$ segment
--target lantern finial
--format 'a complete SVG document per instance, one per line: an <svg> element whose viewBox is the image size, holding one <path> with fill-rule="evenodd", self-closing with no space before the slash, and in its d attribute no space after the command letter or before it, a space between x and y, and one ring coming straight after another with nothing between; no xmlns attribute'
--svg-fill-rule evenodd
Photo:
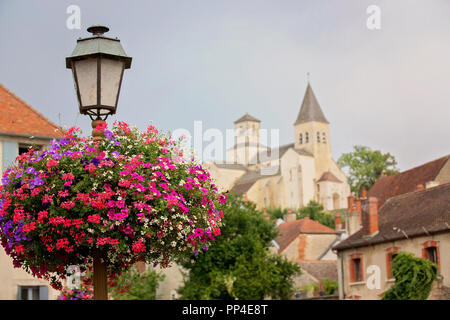
<svg viewBox="0 0 450 320"><path fill-rule="evenodd" d="M103 34L109 31L109 28L105 26L99 25L94 25L87 28L87 31L93 34L93 36L103 36Z"/></svg>

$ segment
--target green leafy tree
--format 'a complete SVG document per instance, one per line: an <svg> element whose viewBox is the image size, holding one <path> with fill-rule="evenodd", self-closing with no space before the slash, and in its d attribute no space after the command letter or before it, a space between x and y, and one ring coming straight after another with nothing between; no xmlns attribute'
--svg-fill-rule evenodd
<svg viewBox="0 0 450 320"><path fill-rule="evenodd" d="M395 280L395 284L388 290L384 293L383 300L426 300L430 293L433 283L436 278L438 268L436 264L428 260L416 257L414 257L412 253L400 252L394 259L392 263L392 270Z"/></svg>
<svg viewBox="0 0 450 320"><path fill-rule="evenodd" d="M152 269L148 269L142 273L137 272L136 267L132 267L118 277L115 288L110 288L110 293L114 300L154 300L156 296L156 291L160 282L164 280L164 275Z"/></svg>
<svg viewBox="0 0 450 320"><path fill-rule="evenodd" d="M272 220L281 219L283 219L283 215L287 213L288 211L288 209L282 209L278 207L279 208L273 208L267 209L267 212L269 216Z"/></svg>
<svg viewBox="0 0 450 320"><path fill-rule="evenodd" d="M297 214L297 219L301 219L307 216L311 217L309 219L315 220L324 225L334 229L335 227L334 215L326 213L323 206L319 203L311 199L307 206L300 208Z"/></svg>
<svg viewBox="0 0 450 320"><path fill-rule="evenodd" d="M364 146L354 146L354 151L349 153L342 154L337 163L343 170L348 169L348 177L352 192L359 193L362 188L369 190L382 174L391 175L395 174L399 172L396 167L397 162L392 154L388 153L383 153L378 150L372 150L368 147Z"/></svg>
<svg viewBox="0 0 450 320"><path fill-rule="evenodd" d="M258 300L266 298L279 299L290 299L294 293L293 277L300 274L300 268L295 264L277 255L269 253L268 247L276 235L276 230L272 223L263 218L262 213L256 209L254 204L250 202L246 203L239 198L229 195L224 212L222 233L206 252L193 257L188 261L180 262L188 270L183 287L179 291L182 299L219 299L223 300L236 299L253 299Z"/></svg>

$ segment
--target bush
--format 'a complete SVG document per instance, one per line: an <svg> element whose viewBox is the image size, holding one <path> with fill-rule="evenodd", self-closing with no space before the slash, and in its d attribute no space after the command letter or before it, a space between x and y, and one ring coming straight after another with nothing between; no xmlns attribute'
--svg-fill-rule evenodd
<svg viewBox="0 0 450 320"><path fill-rule="evenodd" d="M415 257L410 253L400 252L394 259L392 263L392 270L395 280L395 284L388 290L384 293L383 300L426 300L429 295L438 270L437 265L428 260Z"/></svg>

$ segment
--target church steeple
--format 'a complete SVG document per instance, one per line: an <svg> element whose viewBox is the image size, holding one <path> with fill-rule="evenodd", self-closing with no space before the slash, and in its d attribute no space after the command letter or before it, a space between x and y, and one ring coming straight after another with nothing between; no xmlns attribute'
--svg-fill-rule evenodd
<svg viewBox="0 0 450 320"><path fill-rule="evenodd" d="M305 150L313 154L315 162L315 166L316 180L325 172L329 170L332 163L331 154L329 128L329 123L325 117L323 112L315 96L310 84L308 83L300 110L296 121L294 124L295 148Z"/></svg>
<svg viewBox="0 0 450 320"><path fill-rule="evenodd" d="M300 124L302 123L314 121L319 122L329 123L325 117L321 108L319 104L309 83L309 81L306 90L301 107L301 108L296 121L294 125Z"/></svg>

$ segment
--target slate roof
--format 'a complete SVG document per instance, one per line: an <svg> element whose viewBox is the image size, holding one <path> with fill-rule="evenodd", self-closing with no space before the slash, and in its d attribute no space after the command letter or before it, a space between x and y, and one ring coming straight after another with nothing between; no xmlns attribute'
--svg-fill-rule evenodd
<svg viewBox="0 0 450 320"><path fill-rule="evenodd" d="M316 221L307 217L302 219L297 220L283 223L278 226L279 234L275 239L280 248L279 252L281 252L294 240L302 233L311 233L315 234L319 233L330 234L336 234L335 230L323 225Z"/></svg>
<svg viewBox="0 0 450 320"><path fill-rule="evenodd" d="M434 187L404 194L388 199L378 212L378 218L379 232L370 238L363 237L362 229L360 230L334 247L334 249L340 250L359 247L386 242L406 239L405 233L409 238L442 232L450 232L450 183Z"/></svg>
<svg viewBox="0 0 450 320"><path fill-rule="evenodd" d="M241 122L250 121L257 122L261 122L260 120L252 116L247 113L246 114L234 122L236 124Z"/></svg>
<svg viewBox="0 0 450 320"><path fill-rule="evenodd" d="M26 135L51 139L61 137L63 136L63 129L49 120L40 113L18 97L2 85L0 83L0 133L5 134L22 135Z"/></svg>
<svg viewBox="0 0 450 320"><path fill-rule="evenodd" d="M380 177L368 192L368 197L377 197L379 208L391 197L414 191L420 183L425 186L426 182L434 180L442 168L450 159L450 155L448 155L443 157L392 176L384 176ZM440 181L444 183L449 181Z"/></svg>
<svg viewBox="0 0 450 320"><path fill-rule="evenodd" d="M297 261L297 263L300 267L300 268L320 281L327 279L334 281L338 280L337 266L337 262L333 260L317 260L313 261Z"/></svg>
<svg viewBox="0 0 450 320"><path fill-rule="evenodd" d="M319 179L318 182L325 181L329 181L333 182L342 183L342 181L337 178L334 174L328 171L326 173L325 171Z"/></svg>
<svg viewBox="0 0 450 320"><path fill-rule="evenodd" d="M264 178L271 177L277 175L279 175L279 172L273 175L262 175L259 170L248 170L245 174L238 179L230 191L235 194L239 195L243 194L249 190L257 180Z"/></svg>
<svg viewBox="0 0 450 320"><path fill-rule="evenodd" d="M290 149L292 148L298 155L313 157L313 154L303 149L297 149L296 150L294 142L289 144L283 145L281 146L277 149L275 148L269 149L266 151L262 151L257 154L257 161L253 157L251 163L257 163L269 161L274 160L281 159L284 154ZM278 150L278 158L271 159L272 155L272 154L275 150Z"/></svg>
<svg viewBox="0 0 450 320"><path fill-rule="evenodd" d="M295 123L293 124L295 125L306 122L312 121L329 123L325 117L321 108L319 104L309 83L308 83L299 114Z"/></svg>

